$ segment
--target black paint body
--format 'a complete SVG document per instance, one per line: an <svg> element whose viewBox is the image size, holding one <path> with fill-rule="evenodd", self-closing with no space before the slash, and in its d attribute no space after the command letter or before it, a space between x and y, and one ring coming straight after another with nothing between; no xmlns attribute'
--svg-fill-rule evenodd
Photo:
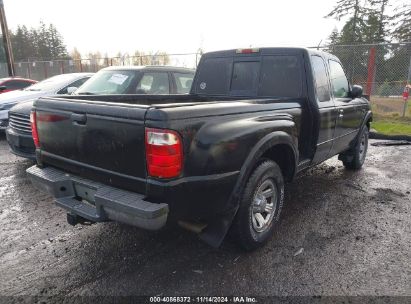
<svg viewBox="0 0 411 304"><path fill-rule="evenodd" d="M61 116L57 122L38 122L38 129L41 146L36 152L39 165L44 166L50 165L81 176L120 188L145 194L148 201L167 203L170 208L170 214L179 219L199 219L211 223L208 229L214 240L207 239L211 243L220 243L238 207L238 198L250 173L262 157L270 157L270 150L287 165L281 167L288 182L300 171L323 161L350 148L355 143L360 127L371 119L370 105L364 97L348 98L342 101L332 97L329 102L320 104L317 99L310 58L313 54L323 57L325 61L329 58L337 59L330 54L297 48L267 48L251 54L238 54L233 50L205 54L200 62L190 95L143 96L139 95L117 96L77 96L41 98L34 103L34 111ZM244 96L238 93L213 96L199 94L195 89L206 58L217 57L231 57L234 61L257 60L269 54L296 55L301 65L301 97L295 98ZM182 136L184 160L181 177L166 180L147 177L145 157L144 131L146 127L170 129L178 132ZM346 114L342 117L338 116L342 108ZM81 122L76 121L80 114Z"/></svg>

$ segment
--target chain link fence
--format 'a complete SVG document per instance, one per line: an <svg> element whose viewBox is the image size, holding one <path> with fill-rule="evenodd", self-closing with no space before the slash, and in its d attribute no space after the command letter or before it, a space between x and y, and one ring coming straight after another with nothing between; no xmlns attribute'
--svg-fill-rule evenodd
<svg viewBox="0 0 411 304"><path fill-rule="evenodd" d="M411 108L403 99L403 93L406 85L411 83L411 42L407 43L391 43L375 44L353 45L333 45L318 47L318 49L329 52L337 56L342 62L346 72L347 76L352 84L357 84L362 86L365 94L369 95L373 110L377 118L394 118L398 117L411 118Z"/></svg>
<svg viewBox="0 0 411 304"><path fill-rule="evenodd" d="M58 74L82 72L96 72L102 68L110 66L133 65L167 65L191 68L196 68L201 55L200 53L188 53L184 54L165 54L153 55L131 56L127 55L120 57L94 58L89 59L67 60L28 61L18 62L15 63L15 67L16 75L27 78L34 79L39 81ZM0 75L4 77L8 76L6 64L1 63L0 66Z"/></svg>

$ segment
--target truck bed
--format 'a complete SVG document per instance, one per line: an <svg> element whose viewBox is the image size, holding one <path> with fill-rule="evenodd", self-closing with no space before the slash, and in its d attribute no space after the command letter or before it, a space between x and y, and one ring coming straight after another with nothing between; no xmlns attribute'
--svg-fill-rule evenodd
<svg viewBox="0 0 411 304"><path fill-rule="evenodd" d="M184 121L193 120L193 128L200 128L202 124L206 123L216 117L225 117L229 116L235 121L241 116L246 116L256 112L267 111L268 120L271 120L272 102L276 102L276 110L280 111L294 108L298 117L300 113L300 101L288 99L271 99L223 98L199 97L195 95L148 96L136 95L95 95L85 96L47 97L38 99L33 105L38 117L37 123L41 147L38 151L37 156L39 163L62 169L70 173L124 189L144 194L147 193L147 178L145 158L145 127L180 129L179 125ZM207 160L195 160L186 154L185 161L187 165L184 175L195 176L207 165L209 173L214 173L212 167L205 164ZM221 166L219 170L224 172L239 170L235 168ZM190 138L185 138L186 150L190 150ZM196 169L197 165L191 165L193 161L198 162L203 167ZM196 151L195 158L200 156L202 151ZM190 128L189 123L183 128ZM190 134L183 134L184 137Z"/></svg>

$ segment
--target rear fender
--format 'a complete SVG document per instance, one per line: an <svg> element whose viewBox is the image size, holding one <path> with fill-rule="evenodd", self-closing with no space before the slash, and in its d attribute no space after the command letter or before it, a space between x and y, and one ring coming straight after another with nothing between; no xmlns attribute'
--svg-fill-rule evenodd
<svg viewBox="0 0 411 304"><path fill-rule="evenodd" d="M276 131L265 136L255 145L249 154L241 169L239 177L230 198L229 203L230 208L228 210L225 214L217 218L212 222L210 222L208 226L198 237L213 247L219 247L228 231L239 207L239 198L241 197L242 191L249 177L265 152L277 145L287 145L292 149L294 156L295 163L294 166L293 175L295 175L297 166L298 158L297 139L283 131Z"/></svg>
<svg viewBox="0 0 411 304"><path fill-rule="evenodd" d="M363 119L359 128L358 133L355 137L350 143L350 147L349 150L341 154L345 154L349 155L352 151L352 150L356 145L359 139L360 132L367 123L372 121L373 117L372 116L372 112L369 110L365 115Z"/></svg>

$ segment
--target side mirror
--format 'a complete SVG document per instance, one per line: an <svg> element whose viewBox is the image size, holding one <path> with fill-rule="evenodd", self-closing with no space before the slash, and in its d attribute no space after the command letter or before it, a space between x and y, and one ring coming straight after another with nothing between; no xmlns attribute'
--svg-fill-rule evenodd
<svg viewBox="0 0 411 304"><path fill-rule="evenodd" d="M71 94L75 92L78 88L76 87L68 87L67 90L67 94Z"/></svg>
<svg viewBox="0 0 411 304"><path fill-rule="evenodd" d="M7 88L7 87L3 85L4 86L0 86L0 92L6 90Z"/></svg>
<svg viewBox="0 0 411 304"><path fill-rule="evenodd" d="M362 86L357 85L353 85L350 93L351 98L357 98L362 96L363 94L363 90Z"/></svg>

